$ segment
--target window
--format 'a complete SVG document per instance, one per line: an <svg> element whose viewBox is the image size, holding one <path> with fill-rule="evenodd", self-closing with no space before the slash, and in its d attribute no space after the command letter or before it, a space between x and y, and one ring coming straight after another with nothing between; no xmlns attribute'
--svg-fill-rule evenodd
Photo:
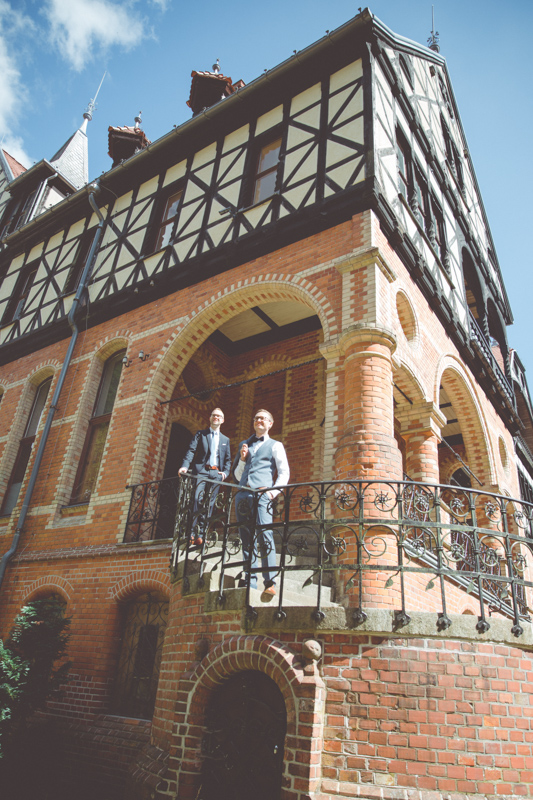
<svg viewBox="0 0 533 800"><path fill-rule="evenodd" d="M252 204L256 204L273 195L276 190L278 169L281 145L281 137L280 137L262 146L258 156L252 195Z"/></svg>
<svg viewBox="0 0 533 800"><path fill-rule="evenodd" d="M181 198L184 190L180 190L169 197L166 201L163 214L157 231L155 249L156 251L165 247L170 243L176 220L178 214L178 210Z"/></svg>
<svg viewBox="0 0 533 800"><path fill-rule="evenodd" d="M93 231L87 231L82 237L66 279L63 291L64 294L69 294L75 292L78 286L79 281L89 253L90 248L94 238Z"/></svg>
<svg viewBox="0 0 533 800"><path fill-rule="evenodd" d="M117 678L113 708L116 713L126 716L148 719L152 718L157 689L163 644L168 615L168 601L162 595L147 593L136 598L123 607L122 634L122 642L117 673Z"/></svg>
<svg viewBox="0 0 533 800"><path fill-rule="evenodd" d="M15 200L8 208L5 224L1 233L1 237L6 236L19 228L27 222L33 209L34 203L37 193L37 188L23 199Z"/></svg>
<svg viewBox="0 0 533 800"><path fill-rule="evenodd" d="M428 237L433 248L435 250L444 266L449 267L449 262L445 234L445 230L443 214L436 200L432 197L428 203Z"/></svg>
<svg viewBox="0 0 533 800"><path fill-rule="evenodd" d="M92 418L90 422L71 499L71 504L84 503L89 501L95 486L98 475L114 404L123 367L123 358L126 351L121 350L108 359L105 363Z"/></svg>
<svg viewBox="0 0 533 800"><path fill-rule="evenodd" d="M462 194L464 191L464 177L462 163L457 147L452 139L449 131L443 119L441 119L442 130L446 154L446 159L452 173L457 181Z"/></svg>
<svg viewBox="0 0 533 800"><path fill-rule="evenodd" d="M19 320L36 275L39 266L39 262L32 262L24 267L21 271L10 299L6 307L2 320L2 325L6 325L14 321Z"/></svg>
<svg viewBox="0 0 533 800"><path fill-rule="evenodd" d="M20 441L17 455L0 512L3 516L11 514L17 502L18 498L32 450L36 434L44 409L52 380L52 376L41 383L37 388L28 420L25 428L23 437Z"/></svg>
<svg viewBox="0 0 533 800"><path fill-rule="evenodd" d="M410 157L408 146L402 139L398 138L398 150L399 176L399 189L405 200L408 202L409 198L409 177L408 168Z"/></svg>

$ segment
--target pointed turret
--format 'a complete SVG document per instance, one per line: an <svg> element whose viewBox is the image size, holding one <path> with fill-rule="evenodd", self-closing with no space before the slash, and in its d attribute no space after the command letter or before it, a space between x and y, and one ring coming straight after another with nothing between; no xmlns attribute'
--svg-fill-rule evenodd
<svg viewBox="0 0 533 800"><path fill-rule="evenodd" d="M83 121L80 127L50 160L51 165L73 186L78 189L87 184L89 180L88 173L88 151L87 128L88 122L92 120L92 116L96 107L96 99L106 75L105 71L94 98L91 99L83 115Z"/></svg>

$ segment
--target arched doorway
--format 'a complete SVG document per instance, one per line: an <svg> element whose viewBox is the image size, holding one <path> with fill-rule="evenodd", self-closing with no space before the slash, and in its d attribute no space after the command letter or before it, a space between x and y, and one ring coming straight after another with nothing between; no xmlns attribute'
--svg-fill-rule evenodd
<svg viewBox="0 0 533 800"><path fill-rule="evenodd" d="M159 522L157 528L157 538L169 538L173 536L177 507L177 498L176 481L169 480L177 476L192 437L191 433L185 426L175 421L171 426L169 441L163 474L163 480L161 484Z"/></svg>
<svg viewBox="0 0 533 800"><path fill-rule="evenodd" d="M199 800L279 800L281 792L284 746L287 723L285 703L280 688L266 675L260 671L248 670L232 676L213 692L206 712L206 733L203 740L204 759Z"/></svg>

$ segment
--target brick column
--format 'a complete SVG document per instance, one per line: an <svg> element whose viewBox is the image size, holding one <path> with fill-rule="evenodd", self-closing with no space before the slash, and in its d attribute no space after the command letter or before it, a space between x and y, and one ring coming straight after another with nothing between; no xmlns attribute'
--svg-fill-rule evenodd
<svg viewBox="0 0 533 800"><path fill-rule="evenodd" d="M374 325L358 324L345 331L339 341L337 355L345 361L342 375L337 372L339 389L336 401L339 405L338 434L334 456L334 476L337 481L347 481L336 485L335 495L330 498L329 514L339 523L331 527L331 550L338 550L331 560L344 566L337 574L337 596L353 607L398 609L401 605L398 581L388 586L388 578L397 574L398 554L397 538L394 532L396 486L394 482L402 479L402 459L394 435L394 417L392 371L392 356L396 343L393 333ZM365 566L380 566L384 569L358 572L363 561ZM360 525L361 512L365 520L364 529ZM358 481L355 487L350 481Z"/></svg>
<svg viewBox="0 0 533 800"><path fill-rule="evenodd" d="M440 483L438 452L438 445L442 438L441 432L446 422L445 416L433 402L426 403L416 403L397 409L395 415L401 426L401 434L406 443L406 472L411 480L427 483Z"/></svg>
<svg viewBox="0 0 533 800"><path fill-rule="evenodd" d="M391 357L396 345L394 334L377 326L357 325L349 329L340 337L339 346L344 355L344 414L343 429L335 454L335 475L336 479L363 478L367 479L382 478L402 480L402 466L401 455L394 437L394 419L392 369Z"/></svg>

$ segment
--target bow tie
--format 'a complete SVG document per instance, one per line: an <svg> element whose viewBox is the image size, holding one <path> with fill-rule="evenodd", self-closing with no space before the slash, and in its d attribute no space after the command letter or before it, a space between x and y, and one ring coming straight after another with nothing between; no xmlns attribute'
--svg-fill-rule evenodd
<svg viewBox="0 0 533 800"><path fill-rule="evenodd" d="M251 443L262 442L264 441L264 436L259 437L255 436L254 436Z"/></svg>

